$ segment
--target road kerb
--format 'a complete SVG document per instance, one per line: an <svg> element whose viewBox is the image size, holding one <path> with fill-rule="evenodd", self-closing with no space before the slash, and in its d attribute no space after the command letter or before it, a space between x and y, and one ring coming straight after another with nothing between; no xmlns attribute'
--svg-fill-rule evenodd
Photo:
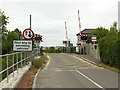
<svg viewBox="0 0 120 90"><path fill-rule="evenodd" d="M41 67L37 72L35 76L34 77L32 88L32 90L34 90L35 89L36 81L38 74L41 69Z"/></svg>
<svg viewBox="0 0 120 90"><path fill-rule="evenodd" d="M34 90L36 87L36 80L39 73L42 69L41 67L37 72L35 76L34 77L32 88L32 90ZM47 64L45 64L45 69L47 69L47 65L48 66L50 62L50 58L47 54L48 62L47 60Z"/></svg>

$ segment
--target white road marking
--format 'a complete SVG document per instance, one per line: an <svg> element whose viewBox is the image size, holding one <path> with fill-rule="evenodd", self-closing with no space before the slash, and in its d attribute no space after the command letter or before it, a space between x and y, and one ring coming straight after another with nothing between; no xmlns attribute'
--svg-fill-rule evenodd
<svg viewBox="0 0 120 90"><path fill-rule="evenodd" d="M37 77L41 69L39 69L36 74L34 78L32 88L35 88L36 87L36 83Z"/></svg>
<svg viewBox="0 0 120 90"><path fill-rule="evenodd" d="M107 90L104 88L100 85L85 75L79 71L78 70L74 70L84 77L94 84L98 87L102 89L103 90Z"/></svg>
<svg viewBox="0 0 120 90"><path fill-rule="evenodd" d="M84 69L97 69L97 66L96 68L94 67L77 67L75 68Z"/></svg>
<svg viewBox="0 0 120 90"><path fill-rule="evenodd" d="M75 70L54 70L59 72L62 71L71 71L69 72L77 71Z"/></svg>
<svg viewBox="0 0 120 90"><path fill-rule="evenodd" d="M64 70L54 70L58 72L62 71Z"/></svg>
<svg viewBox="0 0 120 90"><path fill-rule="evenodd" d="M62 69L60 68L54 68L57 69Z"/></svg>
<svg viewBox="0 0 120 90"><path fill-rule="evenodd" d="M47 54L48 61L47 64L46 64L44 69L48 69L47 68L50 62L50 58Z"/></svg>
<svg viewBox="0 0 120 90"><path fill-rule="evenodd" d="M71 56L75 58L78 59L83 62L86 63L94 67L99 68L99 69L104 69L105 68L100 67L93 64L89 62L86 61L76 56L73 55L69 55L69 56ZM68 55L68 54L67 54Z"/></svg>
<svg viewBox="0 0 120 90"><path fill-rule="evenodd" d="M73 56L73 57L78 59L83 62L93 66L96 67L97 67L97 66L90 63L86 61L85 61L82 59L76 56Z"/></svg>

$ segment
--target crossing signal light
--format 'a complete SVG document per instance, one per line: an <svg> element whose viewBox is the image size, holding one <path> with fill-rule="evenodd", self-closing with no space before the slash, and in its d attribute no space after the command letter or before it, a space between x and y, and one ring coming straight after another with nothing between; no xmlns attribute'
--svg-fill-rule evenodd
<svg viewBox="0 0 120 90"><path fill-rule="evenodd" d="M81 40L87 40L88 38L88 36L81 36Z"/></svg>
<svg viewBox="0 0 120 90"><path fill-rule="evenodd" d="M42 40L42 36L40 36L40 41L43 42Z"/></svg>
<svg viewBox="0 0 120 90"><path fill-rule="evenodd" d="M43 42L42 40L42 36L40 35L37 36L36 34L35 41L38 42L36 41Z"/></svg>

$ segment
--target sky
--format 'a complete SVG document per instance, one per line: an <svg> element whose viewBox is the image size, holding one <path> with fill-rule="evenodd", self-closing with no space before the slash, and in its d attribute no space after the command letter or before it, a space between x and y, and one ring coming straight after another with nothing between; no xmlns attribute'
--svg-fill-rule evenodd
<svg viewBox="0 0 120 90"><path fill-rule="evenodd" d="M62 40L66 40L65 25L65 21L67 22L67 26L68 36L72 44L76 45L77 39L76 34L79 33L78 18L77 12L80 11L80 18L81 26L81 30L88 28L96 28L101 26L109 29L111 25L112 25L114 21L118 21L118 4L119 0L18 0L0 0L0 9L5 12L6 16L9 16L9 24L7 25L7 29L12 31L13 30L16 28L17 28L22 31L29 27L29 16L32 15L32 30L37 34L41 34L43 38L43 43L42 41L41 46L63 46Z"/></svg>

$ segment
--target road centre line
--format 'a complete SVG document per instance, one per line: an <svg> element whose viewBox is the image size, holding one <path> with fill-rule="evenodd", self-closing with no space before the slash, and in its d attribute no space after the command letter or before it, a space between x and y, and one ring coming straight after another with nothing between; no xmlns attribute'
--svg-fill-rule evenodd
<svg viewBox="0 0 120 90"><path fill-rule="evenodd" d="M104 88L100 85L85 75L79 71L77 70L75 70L75 71L84 77L95 85L103 90L107 90Z"/></svg>

